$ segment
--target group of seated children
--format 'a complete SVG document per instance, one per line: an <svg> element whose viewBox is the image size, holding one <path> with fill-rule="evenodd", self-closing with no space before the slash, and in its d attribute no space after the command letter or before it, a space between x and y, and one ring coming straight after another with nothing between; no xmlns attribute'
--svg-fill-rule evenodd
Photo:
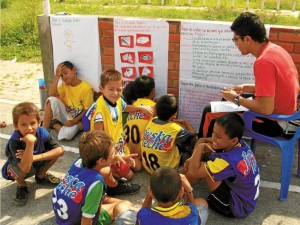
<svg viewBox="0 0 300 225"><path fill-rule="evenodd" d="M243 121L237 114L229 114L217 119L213 131L212 138L198 139L190 158L182 162L183 167L180 175L177 171L181 157L184 152L183 143L192 141L196 133L188 121L177 118L178 105L175 96L170 94L161 96L155 103L155 86L153 78L145 76L138 77L131 85L136 100L131 106L122 99L123 81L121 73L115 70L106 70L101 75L101 83L99 88L102 94L95 103L91 104L90 86L77 78L76 69L70 62L63 62L56 68L56 75L50 89L50 96L46 103L43 127L39 126L40 122L39 111L35 105L27 102L19 104L13 109L13 118L15 130L6 147L7 161L2 170L3 177L17 181L16 205L25 205L28 193L25 178L35 175L37 184L49 184L55 186L52 200L57 223L61 224L92 223L109 224L114 220L120 224L164 224L171 224L174 220L192 224L205 224L208 215L207 206L226 217L246 217L254 210L259 192L259 170L253 153L241 139L243 132ZM47 129L52 128L57 129L59 139L71 139L81 128L81 118L87 119L89 130L81 135L79 143L80 158L74 162L62 180L48 173L49 169L64 152L59 143L53 140ZM133 171L139 171L143 168L151 174L150 185L141 210L136 214L137 210L133 208L129 202L109 197L120 194L131 194L139 191L140 185L128 182L133 178ZM211 192L207 199L194 199L192 186L201 179L205 180ZM123 121L122 112L128 112L127 121ZM56 89L59 78L63 78L63 84ZM156 200L157 206L152 206L152 198ZM72 96L76 96L77 101L72 101Z"/></svg>

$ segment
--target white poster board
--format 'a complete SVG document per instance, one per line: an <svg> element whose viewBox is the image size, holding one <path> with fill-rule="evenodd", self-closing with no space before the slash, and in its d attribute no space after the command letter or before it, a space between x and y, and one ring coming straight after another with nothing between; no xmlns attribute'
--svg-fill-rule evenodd
<svg viewBox="0 0 300 225"><path fill-rule="evenodd" d="M98 16L89 16L69 15L65 16L55 15L51 15L50 18L52 38L53 47L54 69L55 71L58 64L64 61L71 61L77 69L79 78L88 82L93 87L95 91L99 92L100 77L101 69L100 50L98 26ZM56 74L54 70L52 74Z"/></svg>
<svg viewBox="0 0 300 225"><path fill-rule="evenodd" d="M256 58L251 55L242 56L232 39L233 33L230 28L232 23L226 22L198 21L184 21L181 23L180 58L180 71L179 94L179 117L188 119L196 130L198 130L203 109L211 101L217 101L221 99L220 89L224 87L230 87L236 84L249 83L254 83L253 68L253 64ZM269 27L267 27L267 33L269 33Z"/></svg>
<svg viewBox="0 0 300 225"><path fill-rule="evenodd" d="M168 58L169 26L168 22L160 20L139 19L133 18L114 18L114 38L115 60L115 69L121 72L125 81L133 81L137 76L146 75L153 77L155 81L156 96L160 96L167 93L168 65Z"/></svg>

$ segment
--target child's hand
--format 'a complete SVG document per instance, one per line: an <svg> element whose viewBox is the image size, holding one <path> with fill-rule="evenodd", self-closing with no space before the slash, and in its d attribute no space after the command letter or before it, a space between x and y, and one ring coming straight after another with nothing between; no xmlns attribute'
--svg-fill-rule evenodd
<svg viewBox="0 0 300 225"><path fill-rule="evenodd" d="M152 116L153 116L154 112L154 108L151 106L141 106L141 111L146 114Z"/></svg>
<svg viewBox="0 0 300 225"><path fill-rule="evenodd" d="M17 150L17 153L15 155L17 159L22 159L24 152L24 150L20 149L22 150Z"/></svg>
<svg viewBox="0 0 300 225"><path fill-rule="evenodd" d="M23 137L19 139L27 144L34 144L37 139L34 135L30 134L28 134Z"/></svg>
<svg viewBox="0 0 300 225"><path fill-rule="evenodd" d="M193 191L193 189L190 184L188 180L185 175L181 174L180 175L181 179L183 188L184 188L184 191L188 193L192 191Z"/></svg>
<svg viewBox="0 0 300 225"><path fill-rule="evenodd" d="M65 64L61 63L57 66L56 71L56 77L61 77L62 73L62 68L63 70L64 65Z"/></svg>
<svg viewBox="0 0 300 225"><path fill-rule="evenodd" d="M122 156L122 157L126 164L130 165L130 167L135 167L135 160L132 158L138 157L138 154L129 154L131 155Z"/></svg>

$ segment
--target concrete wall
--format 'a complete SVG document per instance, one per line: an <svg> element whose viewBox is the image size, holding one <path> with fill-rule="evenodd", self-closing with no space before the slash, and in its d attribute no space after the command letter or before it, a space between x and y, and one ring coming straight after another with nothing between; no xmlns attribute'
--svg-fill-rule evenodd
<svg viewBox="0 0 300 225"><path fill-rule="evenodd" d="M168 73L168 92L178 96L179 90L179 75L180 53L180 20L168 20L169 24L169 50ZM297 68L300 79L300 27L277 26L273 25L270 30L270 40L286 49L291 55ZM112 17L99 17L99 34L100 40L102 69L114 68L114 42L113 19ZM44 73L47 88L53 77L53 56L52 49L51 36L49 21L49 17L39 16L39 26ZM48 64L52 61L52 65ZM52 71L48 70L52 69Z"/></svg>

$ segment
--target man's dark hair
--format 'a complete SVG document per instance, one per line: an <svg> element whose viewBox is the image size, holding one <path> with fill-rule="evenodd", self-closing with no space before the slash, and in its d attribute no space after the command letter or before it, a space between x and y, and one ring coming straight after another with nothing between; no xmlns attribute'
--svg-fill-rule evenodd
<svg viewBox="0 0 300 225"><path fill-rule="evenodd" d="M158 202L165 203L171 202L175 200L178 196L181 186L182 188L182 183L181 178L179 174L175 169L168 167L164 166L157 169L152 175L150 179L150 185L154 197Z"/></svg>
<svg viewBox="0 0 300 225"><path fill-rule="evenodd" d="M178 110L178 106L176 98L173 94L168 94L161 96L158 100L156 104L156 109L158 118L161 120L166 121L170 119L177 111Z"/></svg>
<svg viewBox="0 0 300 225"><path fill-rule="evenodd" d="M154 79L148 76L143 75L135 79L134 84L134 90L137 97L140 98L148 97L153 89L155 88L155 84Z"/></svg>
<svg viewBox="0 0 300 225"><path fill-rule="evenodd" d="M241 14L235 19L230 28L237 35L241 36L242 40L245 36L250 36L253 40L258 42L261 43L266 41L268 42L269 41L266 34L266 30L264 24L256 14L249 12L244 12Z"/></svg>
<svg viewBox="0 0 300 225"><path fill-rule="evenodd" d="M216 123L222 127L223 127L225 132L227 136L231 138L231 139L236 137L240 140L242 138L244 130L244 122L240 116L238 114L234 113L229 113L225 115L216 119L215 123Z"/></svg>

